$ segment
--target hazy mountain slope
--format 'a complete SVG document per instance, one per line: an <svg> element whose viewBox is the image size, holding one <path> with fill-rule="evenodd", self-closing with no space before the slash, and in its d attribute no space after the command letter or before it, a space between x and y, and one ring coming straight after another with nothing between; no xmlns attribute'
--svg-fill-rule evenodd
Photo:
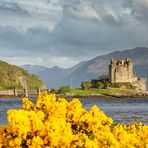
<svg viewBox="0 0 148 148"><path fill-rule="evenodd" d="M70 68L64 69L66 68L60 68L56 66L52 67L53 68L48 68L43 66L37 65L26 65L20 66L23 68L33 74L37 74L42 80L48 88L57 87L59 87L63 85L67 85L70 83L66 83L64 79L68 77L72 72L77 71L75 70L82 66L86 63L86 61L82 61L84 62L81 62Z"/></svg>
<svg viewBox="0 0 148 148"><path fill-rule="evenodd" d="M33 74L39 73L40 72L48 68L43 66L38 65L34 65L26 64L27 65L22 65L21 68L22 68Z"/></svg>
<svg viewBox="0 0 148 148"><path fill-rule="evenodd" d="M28 72L28 71L21 69L21 68L14 65L11 65L5 62L1 61L0 62L0 89L6 89L19 88L17 89L24 88L33 89L40 88L44 85L42 81L38 78L38 76L33 75Z"/></svg>
<svg viewBox="0 0 148 148"><path fill-rule="evenodd" d="M107 72L108 70L108 65L110 61L110 58L117 59L123 59L130 58L134 60L134 66L143 65L144 65L148 64L148 48L139 48L141 47L138 48L127 50L114 52L106 55L97 57L94 59L93 59L87 63L87 69L88 73L94 73L103 72Z"/></svg>
<svg viewBox="0 0 148 148"><path fill-rule="evenodd" d="M60 68L56 66L52 68L48 68L38 73L38 76L46 83L44 84L50 88L53 87L60 87L61 85L61 80L66 77L69 73L70 72L68 72L64 69Z"/></svg>

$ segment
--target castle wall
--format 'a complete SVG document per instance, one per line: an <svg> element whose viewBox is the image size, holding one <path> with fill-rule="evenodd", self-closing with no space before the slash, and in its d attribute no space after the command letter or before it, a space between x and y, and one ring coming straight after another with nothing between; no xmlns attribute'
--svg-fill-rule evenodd
<svg viewBox="0 0 148 148"><path fill-rule="evenodd" d="M111 83L126 82L132 82L137 80L136 74L133 71L133 64L132 60L128 59L124 60L113 60L111 61L111 65L109 67L109 71L110 81Z"/></svg>
<svg viewBox="0 0 148 148"><path fill-rule="evenodd" d="M146 85L146 80L147 82L146 78L141 78L136 81L132 83L134 87L135 86L138 90L138 91L143 92L147 93L146 92L146 88L147 90Z"/></svg>
<svg viewBox="0 0 148 148"><path fill-rule="evenodd" d="M121 65L121 66L116 68L114 73L115 77L115 83L122 82L131 82L132 81L129 75L129 73L128 68L123 65Z"/></svg>
<svg viewBox="0 0 148 148"><path fill-rule="evenodd" d="M137 79L136 73L133 70L133 61L131 59L128 59L124 60L111 60L111 64L109 66L109 79L111 83L116 83L129 82L133 84L135 86L136 86L139 91L146 92L146 79L144 78Z"/></svg>

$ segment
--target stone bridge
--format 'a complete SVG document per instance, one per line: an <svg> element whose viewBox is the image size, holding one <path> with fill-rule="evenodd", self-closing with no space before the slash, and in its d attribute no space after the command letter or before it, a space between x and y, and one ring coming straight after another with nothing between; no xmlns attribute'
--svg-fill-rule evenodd
<svg viewBox="0 0 148 148"><path fill-rule="evenodd" d="M47 92L50 93L50 89L37 89L33 90L23 89L12 89L8 90L0 90L0 97L4 96L8 96L23 97L35 97L39 95L39 94L43 92Z"/></svg>

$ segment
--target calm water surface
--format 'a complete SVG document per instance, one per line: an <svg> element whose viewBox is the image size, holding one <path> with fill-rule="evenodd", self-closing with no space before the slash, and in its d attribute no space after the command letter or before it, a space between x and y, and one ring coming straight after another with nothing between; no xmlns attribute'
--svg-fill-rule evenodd
<svg viewBox="0 0 148 148"><path fill-rule="evenodd" d="M99 98L93 99L88 98L84 99L80 99L80 100L85 108L89 110L94 104L95 104L103 110L106 114L114 119L114 123L124 123L129 124L137 120L138 120L144 123L144 124L148 124L148 99L141 99L143 98L137 99L114 99L97 99ZM0 99L0 125L5 124L7 124L7 113L6 115L7 110L12 109L17 109L21 108L22 100L20 99ZM34 102L37 100L35 99L30 99ZM70 100L69 98L68 100Z"/></svg>

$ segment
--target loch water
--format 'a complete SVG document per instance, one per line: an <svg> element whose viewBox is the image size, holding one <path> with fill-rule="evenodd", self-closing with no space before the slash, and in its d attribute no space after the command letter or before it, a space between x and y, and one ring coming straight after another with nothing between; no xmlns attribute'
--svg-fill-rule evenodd
<svg viewBox="0 0 148 148"><path fill-rule="evenodd" d="M146 98L133 98L113 99L109 99L101 98L103 99L97 98L80 98L80 100L82 103L84 108L88 109L89 110L92 106L96 104L100 109L106 113L106 114L114 119L114 123L123 123L130 124L138 120L139 121L140 121L144 124L148 125L148 99ZM0 101L0 125L7 124L7 110L12 109L20 109L22 104L22 99L5 99L1 98ZM36 101L35 97L33 100L33 98L31 99L34 103ZM68 99L69 102L72 99Z"/></svg>

